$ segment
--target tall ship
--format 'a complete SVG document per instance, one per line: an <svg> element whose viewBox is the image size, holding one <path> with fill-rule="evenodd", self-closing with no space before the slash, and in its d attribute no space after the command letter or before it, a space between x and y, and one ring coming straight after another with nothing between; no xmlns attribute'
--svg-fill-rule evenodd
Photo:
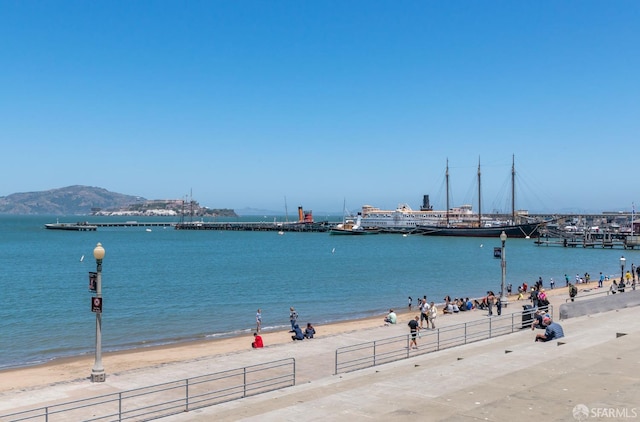
<svg viewBox="0 0 640 422"><path fill-rule="evenodd" d="M476 237L498 237L503 231L508 237L519 238L529 238L537 233L538 229L546 225L549 221L535 221L517 222L527 217L516 213L515 206L515 165L513 157L511 172L511 216L498 219L483 218L481 210L481 176L480 163L478 163L478 212L470 214L464 218L460 218L459 214L449 208L449 177L448 160L445 176L446 180L447 208L444 218L434 224L421 224L416 227L422 235L435 236Z"/></svg>

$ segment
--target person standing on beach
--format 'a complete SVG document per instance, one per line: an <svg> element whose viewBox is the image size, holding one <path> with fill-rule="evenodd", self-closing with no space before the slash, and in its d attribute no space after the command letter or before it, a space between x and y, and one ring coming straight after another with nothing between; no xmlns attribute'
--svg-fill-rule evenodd
<svg viewBox="0 0 640 422"><path fill-rule="evenodd" d="M411 311L412 307L412 298L410 295L408 298L408 310Z"/></svg>
<svg viewBox="0 0 640 422"><path fill-rule="evenodd" d="M419 318L417 315L410 321L409 321L408 325L410 328L410 333L411 337L410 346L411 349L418 349L416 337L417 337L418 330L420 329L419 324Z"/></svg>
<svg viewBox="0 0 640 422"><path fill-rule="evenodd" d="M600 276L598 282L598 287L601 288L603 287L604 279L605 278L602 272L600 272Z"/></svg>
<svg viewBox="0 0 640 422"><path fill-rule="evenodd" d="M295 327L297 324L298 314L295 310L294 307L290 307L290 317L291 331L289 332L295 332Z"/></svg>
<svg viewBox="0 0 640 422"><path fill-rule="evenodd" d="M420 317L420 328L423 328L424 321L426 321L427 329L429 324L428 319L428 315L429 305L426 301L426 299L422 301L420 309L421 314Z"/></svg>
<svg viewBox="0 0 640 422"><path fill-rule="evenodd" d="M261 309L258 309L256 315L256 332L260 332L262 320Z"/></svg>
<svg viewBox="0 0 640 422"><path fill-rule="evenodd" d="M427 324L427 328L428 328L430 322L431 326L431 329L435 329L435 320L437 316L437 307L436 307L434 302L431 302L429 306L428 312L428 316L429 318Z"/></svg>
<svg viewBox="0 0 640 422"><path fill-rule="evenodd" d="M488 316L493 316L493 307L495 299L495 296L493 292L488 290L486 300L487 298L488 312Z"/></svg>
<svg viewBox="0 0 640 422"><path fill-rule="evenodd" d="M572 302L574 302L575 298L576 294L577 296L578 291L577 287L573 284L569 283L569 294Z"/></svg>

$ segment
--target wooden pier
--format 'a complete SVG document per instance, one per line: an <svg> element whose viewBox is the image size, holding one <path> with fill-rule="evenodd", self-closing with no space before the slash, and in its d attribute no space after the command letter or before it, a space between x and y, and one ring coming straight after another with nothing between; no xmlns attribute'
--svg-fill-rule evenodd
<svg viewBox="0 0 640 422"><path fill-rule="evenodd" d="M200 222L187 222L175 224L175 230L215 230L238 231L265 231L288 232L327 232L330 228L329 222L311 223L307 222L297 223L288 223L250 222L214 222L210 223Z"/></svg>
<svg viewBox="0 0 640 422"><path fill-rule="evenodd" d="M594 248L596 247L613 249L614 248L633 249L640 246L640 236L635 236L622 233L614 233L606 231L601 231L595 232L589 231L581 233L570 233L557 230L549 230L537 237L534 243L539 246L552 246Z"/></svg>
<svg viewBox="0 0 640 422"><path fill-rule="evenodd" d="M155 222L122 221L118 222L102 222L90 223L86 222L72 223L59 223L45 224L45 228L55 230L82 231L95 231L99 228L124 228L147 227L172 227L177 230L216 230L239 231L264 231L287 232L327 232L332 225L328 222L304 222L284 223L262 222L204 222L200 221L182 222Z"/></svg>

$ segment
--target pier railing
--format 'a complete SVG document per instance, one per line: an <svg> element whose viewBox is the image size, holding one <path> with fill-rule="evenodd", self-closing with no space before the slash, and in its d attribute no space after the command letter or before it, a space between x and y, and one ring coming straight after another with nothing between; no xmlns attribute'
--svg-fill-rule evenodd
<svg viewBox="0 0 640 422"><path fill-rule="evenodd" d="M419 338L417 338L418 349L412 349L410 344L411 338L410 334L342 347L336 350L335 357L335 374L354 371L440 350L512 333L531 327L537 308L533 308L500 316L495 315L491 317L430 330L420 330ZM553 315L553 307L549 304L548 312Z"/></svg>
<svg viewBox="0 0 640 422"><path fill-rule="evenodd" d="M102 422L129 421L147 421L198 409L295 385L295 358L290 358L211 374L131 390L36 408L9 414L0 415L0 421L6 422L29 421L55 422L60 421L98 421Z"/></svg>

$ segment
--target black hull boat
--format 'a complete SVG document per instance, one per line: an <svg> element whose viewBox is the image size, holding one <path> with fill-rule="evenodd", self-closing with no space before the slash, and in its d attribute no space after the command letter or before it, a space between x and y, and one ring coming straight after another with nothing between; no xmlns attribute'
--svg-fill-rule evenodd
<svg viewBox="0 0 640 422"><path fill-rule="evenodd" d="M540 227L545 225L548 222L536 222L523 224L487 227L461 227L417 226L420 233L427 236L473 237L499 237L503 230L509 238L529 238L536 235Z"/></svg>

